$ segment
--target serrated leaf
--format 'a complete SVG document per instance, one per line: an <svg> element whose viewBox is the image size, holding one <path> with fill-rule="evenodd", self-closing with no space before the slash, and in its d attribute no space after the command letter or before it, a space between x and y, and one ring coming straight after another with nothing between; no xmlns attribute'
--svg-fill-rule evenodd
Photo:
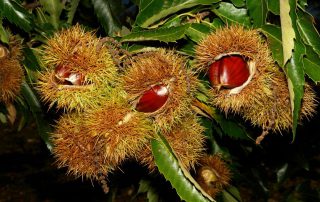
<svg viewBox="0 0 320 202"><path fill-rule="evenodd" d="M267 37L269 43L269 47L271 50L273 58L280 66L283 64L283 53L282 42L281 29L280 27L272 24L266 24L262 26L262 30L263 32Z"/></svg>
<svg viewBox="0 0 320 202"><path fill-rule="evenodd" d="M197 183L191 176L183 167L175 156L170 147L164 138L160 135L158 136L161 138L152 140L151 144L152 148L152 152L157 166L159 170L164 176L168 180L169 180L172 185L176 190L181 199L189 202L195 202L193 201L201 202L214 201L210 196L205 193Z"/></svg>
<svg viewBox="0 0 320 202"><path fill-rule="evenodd" d="M292 128L293 138L293 142L296 135L296 131L297 125L299 118L301 105L301 101L303 97L305 80L304 75L303 58L306 53L306 49L300 37L296 23L293 23L291 29L293 30L295 35L294 46L294 50L292 53L292 57L289 62L285 68L287 73L288 84L291 104L293 124ZM297 10L297 2L294 0L289 0L290 19L293 22L297 22L296 8ZM283 40L283 45L285 42ZM281 4L280 7L281 9Z"/></svg>
<svg viewBox="0 0 320 202"><path fill-rule="evenodd" d="M290 9L291 9L289 3L290 0L280 0L280 12L281 30L282 34L283 50L283 58L284 58L282 66L284 66L287 62L292 56L292 52L294 48L294 46L295 32L293 28L292 21L290 14ZM291 12L295 12L294 10Z"/></svg>
<svg viewBox="0 0 320 202"><path fill-rule="evenodd" d="M237 7L244 7L246 5L245 0L231 0L232 4L233 4Z"/></svg>
<svg viewBox="0 0 320 202"><path fill-rule="evenodd" d="M218 16L227 24L231 25L232 24L240 24L249 27L251 23L250 24L250 19L247 13L247 9L243 8L236 8L233 4L225 2L221 2L218 8L214 8L212 11Z"/></svg>
<svg viewBox="0 0 320 202"><path fill-rule="evenodd" d="M304 54L305 56L305 52L304 45L297 41L295 43L295 50L293 53L292 57L286 66L287 72L288 85L289 89L291 104L293 123L292 131L293 133L293 140L295 139L297 123L298 123L301 105L301 101L303 96L304 90L304 84L305 82L304 77L304 73L303 69L304 69L302 60Z"/></svg>
<svg viewBox="0 0 320 202"><path fill-rule="evenodd" d="M241 200L240 193L236 187L231 186L229 187L225 190L222 191L222 195L223 199L224 202L241 202Z"/></svg>
<svg viewBox="0 0 320 202"><path fill-rule="evenodd" d="M280 7L279 0L267 0L267 3L268 11L272 11L271 12L276 15L280 15Z"/></svg>
<svg viewBox="0 0 320 202"><path fill-rule="evenodd" d="M213 29L211 29L211 27L207 25L198 23L194 23L190 25L190 26L186 31L186 35L192 40L195 42L199 42L200 41L208 35Z"/></svg>
<svg viewBox="0 0 320 202"><path fill-rule="evenodd" d="M0 17L0 42L2 42L8 44L9 42L9 35L5 29L2 24L2 20Z"/></svg>
<svg viewBox="0 0 320 202"><path fill-rule="evenodd" d="M194 6L201 5L208 5L219 2L221 0L141 0L140 3L139 8L139 12L136 18L136 24L144 28L146 28L150 25L165 17L169 15L177 12L183 9L190 8Z"/></svg>
<svg viewBox="0 0 320 202"><path fill-rule="evenodd" d="M225 134L233 138L238 139L248 139L248 136L243 127L240 126L239 123L236 122L232 120L227 119L220 113L215 109L207 105L196 100L196 101L193 102L193 105L199 108L217 122L220 126L224 133Z"/></svg>
<svg viewBox="0 0 320 202"><path fill-rule="evenodd" d="M52 130L48 122L44 120L44 115L41 108L41 105L38 99L30 87L26 82L23 82L21 88L21 92L25 100L29 106L30 110L32 113L36 122L38 131L40 136L46 144L48 149L51 150L52 148L52 144L49 139L49 134Z"/></svg>
<svg viewBox="0 0 320 202"><path fill-rule="evenodd" d="M129 46L127 50L131 53L138 53L152 51L156 50L158 48L143 45L139 44L134 44L130 46L130 48Z"/></svg>
<svg viewBox="0 0 320 202"><path fill-rule="evenodd" d="M12 23L16 25L20 28L27 32L31 31L32 27L32 19L30 14L19 4L15 1L6 0L2 0L1 2L0 0L0 10L1 16L5 17Z"/></svg>
<svg viewBox="0 0 320 202"><path fill-rule="evenodd" d="M304 68L305 73L316 83L318 83L320 80L320 62L319 64L320 59L319 55L316 54L311 47L307 46L306 49L306 56L303 58Z"/></svg>
<svg viewBox="0 0 320 202"><path fill-rule="evenodd" d="M181 54L187 55L193 57L195 55L195 51L194 46L195 48L196 43L192 42L194 41L188 40L185 45L184 43L181 47L182 48L179 48L178 52L183 53Z"/></svg>
<svg viewBox="0 0 320 202"><path fill-rule="evenodd" d="M165 28L163 28L151 30L147 30L135 32L125 36L121 39L122 42L133 41L150 41L154 40L166 42L174 42L184 37L187 29L189 28L189 25L182 25L184 26Z"/></svg>
<svg viewBox="0 0 320 202"><path fill-rule="evenodd" d="M70 6L67 10L67 23L71 25L75 14L79 3L81 1L79 0L71 0L70 5Z"/></svg>
<svg viewBox="0 0 320 202"><path fill-rule="evenodd" d="M103 27L106 33L110 36L115 36L117 32L121 30L121 24L119 20L118 20L116 16L119 16L115 13L113 13L113 11L111 8L112 0L92 0L92 5L93 3L95 13L97 16L100 23Z"/></svg>
<svg viewBox="0 0 320 202"><path fill-rule="evenodd" d="M158 202L159 200L159 196L157 192L153 186L152 185L151 181L143 179L141 179L139 183L139 186L138 193L145 193L146 191L147 195L148 202Z"/></svg>
<svg viewBox="0 0 320 202"><path fill-rule="evenodd" d="M49 14L49 22L53 25L55 29L58 29L59 27L60 16L64 7L64 4L59 0L40 0L40 4L42 5L44 10Z"/></svg>
<svg viewBox="0 0 320 202"><path fill-rule="evenodd" d="M32 49L28 47L24 47L23 50L24 56L24 60L22 62L25 66L26 67L31 70L34 71L40 70L41 69L39 63L38 59L35 55Z"/></svg>
<svg viewBox="0 0 320 202"><path fill-rule="evenodd" d="M174 16L173 16L164 23L162 27L170 27L181 26L182 19L181 16L177 15L176 15Z"/></svg>
<svg viewBox="0 0 320 202"><path fill-rule="evenodd" d="M313 17L309 14L298 10L297 13L297 18L298 16L297 23L298 30L299 32L301 37L305 44L310 45L319 56L320 54L320 36L318 32L313 23L314 23L314 21Z"/></svg>
<svg viewBox="0 0 320 202"><path fill-rule="evenodd" d="M257 27L261 27L265 24L267 16L267 5L266 0L246 0L246 3L249 15L252 20L254 26Z"/></svg>

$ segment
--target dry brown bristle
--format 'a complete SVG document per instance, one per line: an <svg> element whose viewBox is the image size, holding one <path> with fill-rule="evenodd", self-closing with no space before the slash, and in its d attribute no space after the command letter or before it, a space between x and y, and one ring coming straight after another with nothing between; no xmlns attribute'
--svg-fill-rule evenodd
<svg viewBox="0 0 320 202"><path fill-rule="evenodd" d="M71 115L64 115L57 123L55 131L52 135L53 149L53 153L57 160L59 167L67 167L69 173L77 177L86 177L90 179L98 179L99 175L108 173L111 170L118 165L114 165L109 164L109 162L105 160L103 153L104 143L97 137L93 137L89 135L89 130L83 124L83 120L80 114L75 114Z"/></svg>
<svg viewBox="0 0 320 202"><path fill-rule="evenodd" d="M200 159L199 163L200 165L196 172L196 179L199 184L208 194L214 198L214 197L226 187L230 184L231 175L230 171L225 162L221 159L219 155L214 155L212 156L206 156Z"/></svg>
<svg viewBox="0 0 320 202"><path fill-rule="evenodd" d="M150 120L146 118L144 114L131 111L128 105L117 102L110 102L101 108L90 111L86 114L84 118L86 122L84 126L90 130L88 135L95 138L99 138L104 145L103 150L104 159L111 164L118 164L124 161L125 159L135 157L141 149L145 147L154 134L154 130Z"/></svg>
<svg viewBox="0 0 320 202"><path fill-rule="evenodd" d="M292 128L292 113L291 109L289 91L285 74L277 67L273 67L273 73L269 83L272 95L267 97L262 97L262 96L257 99L256 104L246 108L244 108L243 113L244 118L250 121L254 125L261 127L265 131L271 131L275 132L288 131ZM306 84L303 99L302 97L300 120L311 117L315 112L317 104L316 97L310 85Z"/></svg>
<svg viewBox="0 0 320 202"><path fill-rule="evenodd" d="M21 53L21 45L19 40L12 36L10 39L9 45L9 49L5 48L9 51L6 56L1 59L0 60L1 65L0 66L0 102L2 102L6 103L11 102L18 93L19 93L23 78L23 70L21 66L19 61Z"/></svg>

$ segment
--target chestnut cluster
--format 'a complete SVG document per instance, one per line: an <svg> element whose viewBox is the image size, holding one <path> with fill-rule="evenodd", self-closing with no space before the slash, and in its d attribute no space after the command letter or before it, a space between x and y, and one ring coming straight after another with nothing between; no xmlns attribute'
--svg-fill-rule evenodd
<svg viewBox="0 0 320 202"><path fill-rule="evenodd" d="M209 93L212 104L227 114L237 114L249 121L254 125L262 128L262 138L269 132L279 132L288 130L292 128L292 113L290 103L289 91L285 74L272 59L267 43L262 39L261 35L257 30L247 29L240 26L233 25L233 26L221 28L210 34L197 45L196 52L197 65L196 69L206 72L212 87ZM300 119L309 118L315 113L317 103L315 94L309 84L306 83L302 103ZM260 144L261 138L258 138L256 143Z"/></svg>
<svg viewBox="0 0 320 202"><path fill-rule="evenodd" d="M84 176L92 179L101 180L104 190L108 190L105 179L108 173L118 169L127 159L134 159L146 166L153 172L156 168L152 154L150 140L156 138L155 133L161 133L166 139L183 166L188 169L196 169L198 182L213 197L230 183L230 171L219 156L205 156L205 146L204 127L200 124L198 118L192 110L192 105L200 83L197 73L201 71L206 73L211 86L208 92L211 104L227 114L232 113L240 115L253 124L262 128L264 132L289 130L292 126L292 117L289 100L289 93L285 75L272 59L267 44L256 30L245 29L239 25L221 28L210 34L196 46L196 65L193 69L187 66L187 59L174 51L160 48L151 51L125 57L125 61L114 61L115 58L121 58L126 51L112 50L122 48L118 45L107 45L105 39L98 38L91 32L87 32L78 25L57 33L48 41L42 52L44 67L39 76L38 89L44 101L66 112L57 122L55 131L52 135L53 150L59 166L68 168L69 172L76 176ZM306 83L301 112L301 118L310 117L315 111L316 104L315 95L310 86ZM110 56L114 53L120 53L121 57Z"/></svg>
<svg viewBox="0 0 320 202"><path fill-rule="evenodd" d="M148 167L150 171L156 171L150 143L151 139L158 138L155 134L160 132L166 139L183 165L188 169L195 168L197 163L205 155L205 137L202 133L204 129L199 122L191 107L199 82L194 71L186 66L186 59L174 51L161 48L127 57L125 67L118 67L119 62L114 62L110 53L122 52L108 49L119 46L107 46L104 39L98 38L91 32L85 32L81 26L77 25L57 33L49 40L42 50L43 70L39 75L38 88L43 100L58 109L63 109L64 113L57 123L51 138L54 146L53 151L59 167L68 167L68 172L78 177L86 177L92 179L101 180L104 190L108 190L105 179L108 173L118 169L126 160L133 159Z"/></svg>

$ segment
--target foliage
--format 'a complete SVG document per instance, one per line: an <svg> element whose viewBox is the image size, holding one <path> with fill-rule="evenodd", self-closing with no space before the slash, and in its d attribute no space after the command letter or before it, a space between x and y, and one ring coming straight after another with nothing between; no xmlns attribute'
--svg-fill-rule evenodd
<svg viewBox="0 0 320 202"><path fill-rule="evenodd" d="M15 106L18 110L17 125L19 130L33 120L37 123L40 136L51 150L51 146L49 135L52 130L50 124L54 122L52 118L53 110L48 110L46 104L41 102L36 90L36 80L35 76L42 67L42 62L35 50L43 45L50 36L60 29L79 23L86 26L88 30L96 30L97 35L113 37L122 43L122 47L133 53L137 53L157 47L173 48L187 57L192 66L195 54L194 48L206 35L220 27L235 24L239 24L247 28L254 28L260 30L268 42L275 62L285 71L288 83L293 114L293 128L291 133L292 141L298 136L296 141L300 141L299 136L302 130L298 126L304 84L308 79L317 85L320 80L320 36L314 23L314 17L308 12L309 8L306 1L288 0L232 0L228 1L214 0L144 0L126 1L98 0L73 0L69 1L51 0L30 1L12 0L0 0L0 39L3 44L8 44L10 34L17 34L23 41L23 49L24 59L22 63L26 73L25 80L22 85L21 93L14 102ZM206 128L205 134L208 140L209 154L219 153L231 164L234 175L235 186L224 190L217 201L241 201L238 188L246 182L256 188L260 194L261 198L267 198L269 191L266 187L266 174L259 167L261 160L253 167L244 167L239 159L255 155L251 152L263 153L260 148L254 145L253 137L256 137L256 129L251 127L238 117L226 117L210 105L205 90L208 84L203 81L203 90L199 89L197 96L197 111L202 117L202 123ZM210 200L180 163L172 150L160 134L160 138L152 141L152 151L159 170L175 189L182 200L189 201L206 201ZM303 162L289 162L285 160L275 165L278 187L295 173L300 170L309 170L298 164ZM313 189L308 185L297 183L291 192L286 193L286 201L297 201L295 193L313 192L314 200L320 200L320 188ZM148 192L148 201L157 201L158 197L152 185L142 180L143 186L139 193ZM0 105L0 122L7 123L9 112L5 105ZM304 155L296 152L293 156ZM306 165L309 159L304 159Z"/></svg>

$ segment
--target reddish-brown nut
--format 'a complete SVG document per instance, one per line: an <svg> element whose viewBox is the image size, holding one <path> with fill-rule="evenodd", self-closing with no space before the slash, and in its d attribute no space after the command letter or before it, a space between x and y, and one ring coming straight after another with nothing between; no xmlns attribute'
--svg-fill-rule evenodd
<svg viewBox="0 0 320 202"><path fill-rule="evenodd" d="M85 80L85 76L83 74L79 73L75 73L70 70L69 66L65 65L58 65L55 69L55 76L57 79L59 83L66 85L83 85Z"/></svg>
<svg viewBox="0 0 320 202"><path fill-rule="evenodd" d="M144 92L142 96L140 98L136 106L136 110L141 112L150 113L154 112L161 108L167 102L169 94L169 89L164 85L155 85L148 90Z"/></svg>
<svg viewBox="0 0 320 202"><path fill-rule="evenodd" d="M216 87L233 88L240 86L245 82L247 81L250 75L249 67L248 66L246 61L240 56L233 55L231 56L225 56L211 64L209 70L208 74L209 76L209 80L212 86Z"/></svg>

